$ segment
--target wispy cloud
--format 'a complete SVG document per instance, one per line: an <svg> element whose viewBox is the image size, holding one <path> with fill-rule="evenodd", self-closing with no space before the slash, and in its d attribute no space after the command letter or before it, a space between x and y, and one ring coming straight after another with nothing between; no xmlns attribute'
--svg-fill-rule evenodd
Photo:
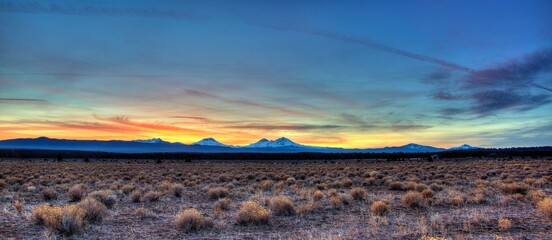
<svg viewBox="0 0 552 240"><path fill-rule="evenodd" d="M149 17L159 17L190 20L199 21L207 20L210 19L206 16L188 12L183 12L166 9L151 8L143 9L132 7L95 6L91 5L82 6L68 5L63 5L52 3L48 3L36 1L19 1L11 2L0 2L0 11L4 12L56 14L86 16L126 16Z"/></svg>
<svg viewBox="0 0 552 240"><path fill-rule="evenodd" d="M275 125L269 124L271 125L265 124L246 124L244 125L237 125L225 126L225 128L238 129L244 129L265 130L269 131L274 130L313 130L330 129L341 128L344 126L334 125L321 125L299 124L293 124Z"/></svg>
<svg viewBox="0 0 552 240"><path fill-rule="evenodd" d="M305 27L289 24L285 24L269 23L263 20L259 21L251 22L251 24L281 31L290 31L303 33L327 38L356 44L366 47L386 52L420 61L439 65L446 68L466 72L470 72L473 70L468 67L464 66L441 59L429 56L422 55L384 44L370 39L347 35L326 30L323 30Z"/></svg>
<svg viewBox="0 0 552 240"><path fill-rule="evenodd" d="M431 74L422 80L422 82L433 84L434 88L431 97L438 100L450 101L453 100L463 100L468 101L470 105L466 109L458 108L450 108L442 109L442 113L446 115L451 115L463 113L471 113L482 117L494 114L498 112L506 110L513 111L526 111L552 102L551 94L543 93L535 93L529 90L534 87L546 91L552 91L552 90L537 83L537 78L539 75L552 72L552 48L543 49L522 57L495 65L491 67L469 72L463 76L455 77L442 71Z"/></svg>
<svg viewBox="0 0 552 240"><path fill-rule="evenodd" d="M39 99L25 98L0 98L0 102L18 102L18 103L23 102L27 102L44 103L48 103L48 101L43 99Z"/></svg>

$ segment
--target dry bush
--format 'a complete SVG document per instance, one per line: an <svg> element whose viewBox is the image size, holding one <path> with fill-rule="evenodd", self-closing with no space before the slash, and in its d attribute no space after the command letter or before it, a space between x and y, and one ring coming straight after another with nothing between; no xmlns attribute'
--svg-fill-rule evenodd
<svg viewBox="0 0 552 240"><path fill-rule="evenodd" d="M230 209L231 200L228 198L224 198L217 200L217 201L214 206L215 209L221 211L226 211Z"/></svg>
<svg viewBox="0 0 552 240"><path fill-rule="evenodd" d="M151 190L147 192L144 197L147 201L151 202L155 202L160 200L162 196L162 193L158 191L155 191Z"/></svg>
<svg viewBox="0 0 552 240"><path fill-rule="evenodd" d="M413 191L409 191L404 195L403 196L401 199L403 206L409 208L421 208L425 207L425 201L423 196L421 193Z"/></svg>
<svg viewBox="0 0 552 240"><path fill-rule="evenodd" d="M318 190L316 190L313 194L313 200L317 201L321 201L324 197L324 193L322 191Z"/></svg>
<svg viewBox="0 0 552 240"><path fill-rule="evenodd" d="M310 201L305 204L297 206L296 212L301 215L312 213L322 208L322 203L319 201Z"/></svg>
<svg viewBox="0 0 552 240"><path fill-rule="evenodd" d="M356 187L356 188L351 189L350 193L354 200L363 201L367 198L368 194L368 192L363 188Z"/></svg>
<svg viewBox="0 0 552 240"><path fill-rule="evenodd" d="M435 194L435 192L433 190L429 189L423 189L425 190L421 191L422 196L425 198L433 198Z"/></svg>
<svg viewBox="0 0 552 240"><path fill-rule="evenodd" d="M281 215L286 216L293 215L297 212L295 212L295 207L292 199L286 196L275 196L270 199L270 206L272 211L277 215Z"/></svg>
<svg viewBox="0 0 552 240"><path fill-rule="evenodd" d="M55 207L43 204L33 209L31 214L34 220L37 224L43 225L56 232L60 234L69 236L78 233L82 233L85 223L84 219L86 214L83 209L75 205L69 205L62 207Z"/></svg>
<svg viewBox="0 0 552 240"><path fill-rule="evenodd" d="M528 199L535 204L542 200L546 197L546 193L544 191L540 190L530 190L529 192L528 190L527 197Z"/></svg>
<svg viewBox="0 0 552 240"><path fill-rule="evenodd" d="M381 201L377 201L371 204L370 210L372 214L380 216L386 215L389 211L389 205L385 202Z"/></svg>
<svg viewBox="0 0 552 240"><path fill-rule="evenodd" d="M88 222L93 223L101 222L108 214L108 210L106 206L94 198L90 197L86 197L83 201L79 202L78 206L84 210L86 214L85 218Z"/></svg>
<svg viewBox="0 0 552 240"><path fill-rule="evenodd" d="M548 220L552 221L552 198L549 198L549 197L542 200L537 203L537 207L540 212L544 213L544 214L548 219Z"/></svg>
<svg viewBox="0 0 552 240"><path fill-rule="evenodd" d="M134 190L130 195L130 197L131 201L137 203L141 201L142 193L142 192L138 190Z"/></svg>
<svg viewBox="0 0 552 240"><path fill-rule="evenodd" d="M16 209L16 211L20 216L22 212L23 205L20 201L16 200L13 204L15 209Z"/></svg>
<svg viewBox="0 0 552 240"><path fill-rule="evenodd" d="M242 225L255 224L267 224L271 216L271 212L267 209L258 203L254 201L248 201L243 203L237 214L237 222Z"/></svg>
<svg viewBox="0 0 552 240"><path fill-rule="evenodd" d="M154 213L151 211L142 207L138 208L134 211L135 216L136 216L141 219L154 218L155 218L155 213Z"/></svg>
<svg viewBox="0 0 552 240"><path fill-rule="evenodd" d="M203 214L196 209L190 208L179 212L176 216L175 221L176 228L185 232L194 232L202 229L209 228L213 226L213 221L209 218L204 217Z"/></svg>
<svg viewBox="0 0 552 240"><path fill-rule="evenodd" d="M170 194L175 197L181 197L183 193L185 188L184 187L182 184L178 184L174 183L176 184L172 184L169 189Z"/></svg>
<svg viewBox="0 0 552 240"><path fill-rule="evenodd" d="M350 194L342 193L343 194L339 194L339 197L343 205L350 205L352 203L353 199L353 198Z"/></svg>
<svg viewBox="0 0 552 240"><path fill-rule="evenodd" d="M218 199L226 197L229 195L229 191L227 188L221 187L214 187L216 188L211 188L207 191L207 195L212 199Z"/></svg>
<svg viewBox="0 0 552 240"><path fill-rule="evenodd" d="M342 202L340 197L336 195L329 197L329 203L331 208L334 209L341 209L343 206L343 202Z"/></svg>
<svg viewBox="0 0 552 240"><path fill-rule="evenodd" d="M530 189L529 185L528 185L524 183L506 183L508 184L504 184L501 186L501 190L506 194L521 194L525 195L529 190Z"/></svg>
<svg viewBox="0 0 552 240"><path fill-rule="evenodd" d="M79 201L85 196L86 192L87 186L83 184L76 184L72 186L67 193L67 195L70 201L75 202Z"/></svg>
<svg viewBox="0 0 552 240"><path fill-rule="evenodd" d="M57 198L58 193L52 188L45 188L41 193L45 201L56 200Z"/></svg>
<svg viewBox="0 0 552 240"><path fill-rule="evenodd" d="M498 221L498 226L501 231L507 231L511 229L513 225L511 221L509 219L505 218L500 218Z"/></svg>
<svg viewBox="0 0 552 240"><path fill-rule="evenodd" d="M265 191L270 191L274 185L273 181L269 180L262 180L264 181L260 182L260 188Z"/></svg>
<svg viewBox="0 0 552 240"><path fill-rule="evenodd" d="M113 205L117 202L117 198L115 193L111 190L97 190L99 191L94 191L89 194L88 196L94 198L102 203L109 208L113 207Z"/></svg>
<svg viewBox="0 0 552 240"><path fill-rule="evenodd" d="M123 193L128 194L132 192L136 189L136 186L135 186L131 184L125 184L122 188Z"/></svg>

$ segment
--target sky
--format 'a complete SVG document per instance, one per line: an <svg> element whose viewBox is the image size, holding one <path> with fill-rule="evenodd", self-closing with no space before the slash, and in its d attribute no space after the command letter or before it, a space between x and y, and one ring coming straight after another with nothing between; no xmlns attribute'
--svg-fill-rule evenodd
<svg viewBox="0 0 552 240"><path fill-rule="evenodd" d="M449 1L435 0L413 1L180 1L8 1L0 0L0 139L46 137L73 139L123 140L157 138L175 142L191 143L209 136L227 144L246 144L265 138L287 137L302 144L354 148L393 146L415 143L440 147L451 147L466 143L484 147L542 146L552 144L552 0L514 1Z"/></svg>

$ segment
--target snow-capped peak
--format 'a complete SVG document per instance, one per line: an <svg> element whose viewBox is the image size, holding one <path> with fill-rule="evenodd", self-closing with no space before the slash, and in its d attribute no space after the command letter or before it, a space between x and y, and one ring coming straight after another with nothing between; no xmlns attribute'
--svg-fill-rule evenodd
<svg viewBox="0 0 552 240"><path fill-rule="evenodd" d="M413 149L420 149L428 147L426 146L425 146L413 143L409 143L409 144L402 146L403 147Z"/></svg>
<svg viewBox="0 0 552 240"><path fill-rule="evenodd" d="M213 138L205 138L197 142L193 143L193 145L210 146L228 146L219 142Z"/></svg>
<svg viewBox="0 0 552 240"><path fill-rule="evenodd" d="M304 146L299 144L298 144L284 137L282 137L275 140L268 140L264 138L254 143L250 144L244 147L258 148L277 147L295 147Z"/></svg>
<svg viewBox="0 0 552 240"><path fill-rule="evenodd" d="M158 143L168 143L160 138L150 138L152 139L138 140L133 140L133 142L145 143L149 143L153 144Z"/></svg>
<svg viewBox="0 0 552 240"><path fill-rule="evenodd" d="M463 144L463 145L455 147L449 148L449 150L466 150L475 149L479 149L479 147L475 147L467 144Z"/></svg>

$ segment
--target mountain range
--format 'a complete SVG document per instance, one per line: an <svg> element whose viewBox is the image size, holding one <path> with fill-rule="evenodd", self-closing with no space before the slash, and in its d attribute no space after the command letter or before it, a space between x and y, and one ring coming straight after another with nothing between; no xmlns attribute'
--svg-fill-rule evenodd
<svg viewBox="0 0 552 240"><path fill-rule="evenodd" d="M466 144L456 147L448 149L422 145L412 143L402 146L394 146L379 148L342 148L310 146L296 143L287 138L283 137L273 140L269 140L264 138L256 142L243 146L226 145L212 138L206 138L192 144L185 144L178 142L171 143L158 138L126 141L122 140L81 140L55 139L44 137L37 138L27 138L0 140L0 149L32 149L55 150L74 150L91 151L114 152L132 153L165 152L202 152L206 153L221 152L241 152L264 153L321 152L331 153L350 152L392 153L399 152L411 153L416 152L439 152L449 150L463 150L480 149Z"/></svg>

